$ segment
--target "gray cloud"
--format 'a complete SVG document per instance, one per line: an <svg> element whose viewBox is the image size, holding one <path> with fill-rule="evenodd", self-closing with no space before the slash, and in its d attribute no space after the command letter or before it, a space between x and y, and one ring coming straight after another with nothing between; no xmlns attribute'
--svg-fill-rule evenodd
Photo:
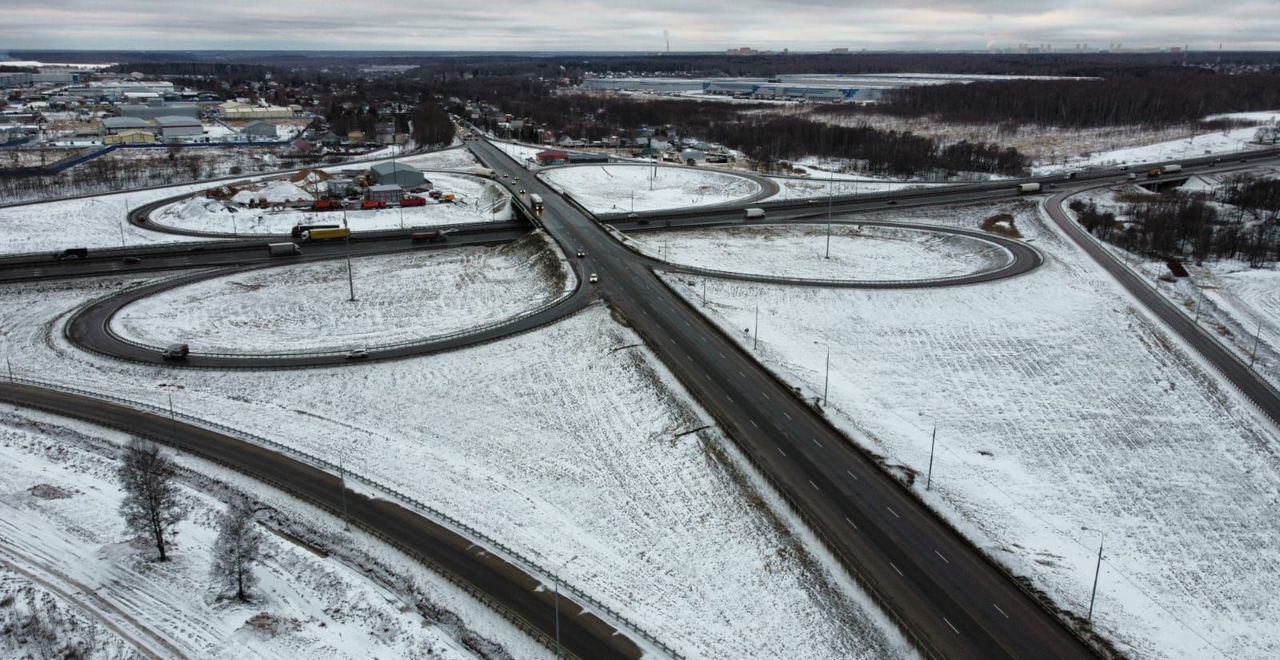
<svg viewBox="0 0 1280 660"><path fill-rule="evenodd" d="M1119 41L1128 46L1189 45L1194 48L1280 49L1280 3L1275 0L1229 0L1211 5L1201 0L1063 0L1051 3L1020 0L897 0L891 7L868 0L730 0L618 2L599 0L492 0L470 3L392 0L364 0L358 3L320 3L298 0L223 0L206 4L157 0L46 0L39 2L16 0L0 11L0 45L6 48L161 49L556 50L661 50L663 29L670 30L674 50L713 50L741 46L803 51L848 48L972 49L1046 43L1068 48L1084 41L1096 47Z"/></svg>

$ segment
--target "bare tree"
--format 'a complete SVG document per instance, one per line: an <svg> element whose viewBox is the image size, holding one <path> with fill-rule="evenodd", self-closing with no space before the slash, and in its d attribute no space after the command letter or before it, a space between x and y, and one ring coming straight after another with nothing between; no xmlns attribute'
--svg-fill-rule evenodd
<svg viewBox="0 0 1280 660"><path fill-rule="evenodd" d="M252 570L260 555L262 536L253 519L254 511L245 500L237 499L220 517L217 537L213 551L214 556L211 574L227 591L234 590L238 599L243 602L248 602L248 592L256 585L257 579Z"/></svg>
<svg viewBox="0 0 1280 660"><path fill-rule="evenodd" d="M177 490L174 480L176 469L171 459L160 451L159 447L153 443L134 438L125 448L122 466L117 470L125 495L120 511L128 527L133 533L151 535L156 545L160 561L166 561L166 533L187 515L178 501Z"/></svg>

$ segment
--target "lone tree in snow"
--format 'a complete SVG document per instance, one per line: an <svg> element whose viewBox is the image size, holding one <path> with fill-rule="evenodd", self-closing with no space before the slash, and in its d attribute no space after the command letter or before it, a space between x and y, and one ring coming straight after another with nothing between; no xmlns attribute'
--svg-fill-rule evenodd
<svg viewBox="0 0 1280 660"><path fill-rule="evenodd" d="M161 562L167 559L165 534L186 515L178 502L177 489L174 480L176 470L172 461L153 443L134 438L124 450L123 463L117 471L125 494L120 510L130 532L141 535L150 535L154 540Z"/></svg>
<svg viewBox="0 0 1280 660"><path fill-rule="evenodd" d="M234 590L238 599L243 602L248 602L248 593L256 584L257 580L251 567L259 558L262 538L261 533L253 521L254 512L246 501L236 500L220 517L211 574L227 591Z"/></svg>

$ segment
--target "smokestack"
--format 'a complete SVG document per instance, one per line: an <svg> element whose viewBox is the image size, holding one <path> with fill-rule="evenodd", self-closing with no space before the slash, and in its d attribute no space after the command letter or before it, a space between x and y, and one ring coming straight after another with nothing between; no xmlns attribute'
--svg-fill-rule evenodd
<svg viewBox="0 0 1280 660"><path fill-rule="evenodd" d="M666 54L670 54L670 47L669 30L665 29L663 31L664 40L666 45Z"/></svg>

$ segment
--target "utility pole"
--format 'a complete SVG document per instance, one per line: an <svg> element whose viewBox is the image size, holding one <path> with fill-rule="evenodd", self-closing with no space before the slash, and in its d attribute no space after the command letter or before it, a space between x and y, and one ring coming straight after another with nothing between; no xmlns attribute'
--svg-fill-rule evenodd
<svg viewBox="0 0 1280 660"><path fill-rule="evenodd" d="M707 299L706 289L707 285L707 281L708 277L704 276L702 282L702 305L705 307L707 303L706 301Z"/></svg>
<svg viewBox="0 0 1280 660"><path fill-rule="evenodd" d="M9 379L12 384L14 381L14 376L11 363L9 356L6 355L6 363Z"/></svg>
<svg viewBox="0 0 1280 660"><path fill-rule="evenodd" d="M933 429L931 443L931 448L927 476L926 487L926 491L930 490L931 486L931 480L932 468L934 460L934 452L936 445L936 438L937 426L935 421Z"/></svg>
<svg viewBox="0 0 1280 660"><path fill-rule="evenodd" d="M1255 362L1260 339L1260 333L1262 325L1262 320L1259 318L1257 329L1255 333L1255 341L1251 353L1249 366L1252 370Z"/></svg>
<svg viewBox="0 0 1280 660"><path fill-rule="evenodd" d="M345 210L344 209L343 220L344 228L348 228L347 236L345 237L346 259L349 284L349 302L355 302L352 266L350 251L350 231L347 222Z"/></svg>
<svg viewBox="0 0 1280 660"><path fill-rule="evenodd" d="M569 559L565 561L553 575L554 588L555 594L554 602L555 612L555 629L557 653L557 658L563 658L563 649L560 639L559 600L559 583L558 574L562 571L573 561L579 556L575 555Z"/></svg>
<svg viewBox="0 0 1280 660"><path fill-rule="evenodd" d="M829 379L830 355L830 347L828 343L826 357L826 363L824 379L823 406L828 405L829 401L828 397Z"/></svg>
<svg viewBox="0 0 1280 660"><path fill-rule="evenodd" d="M1092 622L1092 615L1096 598L1097 587L1100 573L1100 568L1103 555L1103 546L1105 535L1101 530L1087 528L1083 528L1087 530L1099 532L1100 536L1097 558L1089 608L1087 618L1090 623Z"/></svg>
<svg viewBox="0 0 1280 660"><path fill-rule="evenodd" d="M828 213L826 231L826 252L824 258L829 260L830 252L831 226L832 220L833 187L834 175L834 170L829 175Z"/></svg>
<svg viewBox="0 0 1280 660"><path fill-rule="evenodd" d="M1203 287L1197 285L1198 290L1199 294L1197 300L1195 308L1195 313L1194 322L1197 323L1200 315L1200 310L1203 299Z"/></svg>
<svg viewBox="0 0 1280 660"><path fill-rule="evenodd" d="M340 454L339 459L340 495L344 525L344 531L350 531L349 519L347 503L345 495L345 479L344 456Z"/></svg>
<svg viewBox="0 0 1280 660"><path fill-rule="evenodd" d="M757 300L755 310L755 326L753 334L753 351L758 347L758 338L759 316L759 304Z"/></svg>

